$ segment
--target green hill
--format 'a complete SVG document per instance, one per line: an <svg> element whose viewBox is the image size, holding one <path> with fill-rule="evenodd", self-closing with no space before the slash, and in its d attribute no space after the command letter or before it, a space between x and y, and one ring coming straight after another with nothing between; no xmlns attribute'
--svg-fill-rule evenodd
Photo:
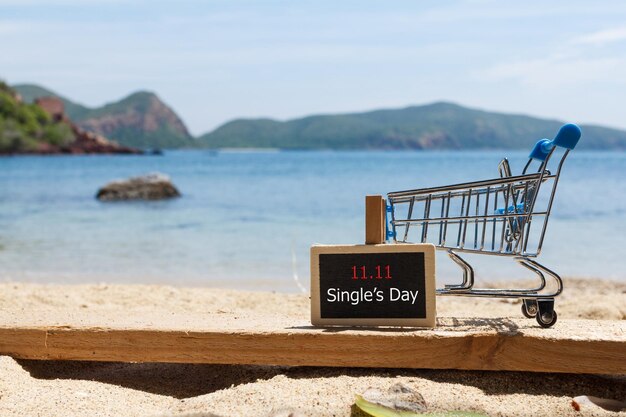
<svg viewBox="0 0 626 417"><path fill-rule="evenodd" d="M0 81L0 154L7 154L39 151L52 146L64 146L76 140L69 124L53 121L49 115L37 105L24 103L20 101L16 93L5 83Z"/></svg>
<svg viewBox="0 0 626 417"><path fill-rule="evenodd" d="M554 135L564 122L518 115L490 112L467 108L451 103L440 102L427 105L340 115L317 115L282 122L269 119L239 119L229 122L198 138L200 145L212 148L270 148L293 149L477 149L490 148L529 149L537 139ZM626 150L626 131L597 126L581 125L583 136L579 147L589 149L613 149Z"/></svg>
<svg viewBox="0 0 626 417"><path fill-rule="evenodd" d="M29 84L21 84L13 87L23 98L25 102L32 103L37 97L52 96L60 98L65 103L65 111L69 118L82 128L115 140L123 145L141 148L172 148L196 146L195 140L189 133L185 125L175 112L158 98L154 93L142 91L130 95L118 101L96 108L90 108L76 103L52 91L40 86Z"/></svg>

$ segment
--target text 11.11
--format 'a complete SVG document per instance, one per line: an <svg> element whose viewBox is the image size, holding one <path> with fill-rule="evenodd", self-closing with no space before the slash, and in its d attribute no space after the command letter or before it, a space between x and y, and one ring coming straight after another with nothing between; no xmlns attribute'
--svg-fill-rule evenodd
<svg viewBox="0 0 626 417"><path fill-rule="evenodd" d="M352 266L352 279L355 280L362 279L360 280L375 279L392 279L390 268L390 265L381 266L381 265L374 266L375 274L369 274L365 266Z"/></svg>

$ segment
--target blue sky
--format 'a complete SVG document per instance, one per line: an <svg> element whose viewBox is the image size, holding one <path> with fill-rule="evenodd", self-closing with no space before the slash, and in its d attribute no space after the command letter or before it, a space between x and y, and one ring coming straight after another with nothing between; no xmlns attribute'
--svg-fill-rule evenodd
<svg viewBox="0 0 626 417"><path fill-rule="evenodd" d="M404 106L444 100L479 108L626 128L626 2L584 1L523 2L487 1L284 1L141 1L127 2L112 0L0 0L0 77L11 83L31 82L44 85L80 103L93 106L113 101L141 88L154 91L177 111L195 135L202 133L236 117L268 117L283 119L317 113L347 112Z"/></svg>

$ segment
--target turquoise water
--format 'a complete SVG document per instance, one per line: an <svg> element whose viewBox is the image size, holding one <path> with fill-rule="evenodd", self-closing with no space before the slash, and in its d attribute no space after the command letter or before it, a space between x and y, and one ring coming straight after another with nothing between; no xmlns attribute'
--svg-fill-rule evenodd
<svg viewBox="0 0 626 417"><path fill-rule="evenodd" d="M0 279L42 282L147 282L298 291L294 275L307 287L309 271L308 249L312 243L362 243L364 195L495 177L500 157L509 156L515 174L522 168L527 153L506 151L472 152L239 152L171 151L162 156L98 156L12 157L0 158ZM573 152L565 164L540 261L563 275L605 277L626 280L626 153ZM93 197L99 186L111 180L156 171L169 174L184 196L180 199L157 202L100 203ZM478 277L485 279L517 278L527 276L510 258L474 257ZM443 256L438 256L438 281L450 283L458 276L458 268Z"/></svg>

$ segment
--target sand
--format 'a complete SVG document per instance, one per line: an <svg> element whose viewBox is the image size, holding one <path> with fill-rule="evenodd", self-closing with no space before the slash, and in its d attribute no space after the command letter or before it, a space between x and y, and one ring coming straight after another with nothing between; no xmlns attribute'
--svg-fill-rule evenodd
<svg viewBox="0 0 626 417"><path fill-rule="evenodd" d="M217 365L139 364L16 360L6 356L0 356L0 416L269 416L283 410L296 411L305 416L354 416L354 395L374 386L383 390L400 381L423 394L430 411L469 410L492 415L626 416L626 412L612 413L594 406L575 411L571 405L572 398L581 394L626 401L626 376L611 376L506 372L289 367ZM307 295L164 286L132 285L42 285L22 283L0 283L0 309L22 312L25 316L37 310L109 312L120 311L130 315L139 315L143 312L182 312L199 314L217 310L284 315L305 320L309 313L309 301ZM567 279L565 293L556 301L559 318L581 318L603 320L623 320L626 334L626 284L593 279ZM460 317L519 317L520 303L504 300L439 297L437 315Z"/></svg>

